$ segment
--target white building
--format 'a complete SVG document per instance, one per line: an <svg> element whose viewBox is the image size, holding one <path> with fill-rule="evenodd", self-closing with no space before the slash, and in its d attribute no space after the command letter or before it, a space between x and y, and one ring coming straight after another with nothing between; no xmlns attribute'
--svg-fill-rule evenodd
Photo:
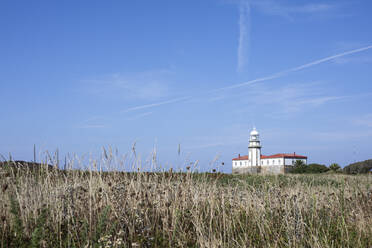
<svg viewBox="0 0 372 248"><path fill-rule="evenodd" d="M238 157L232 159L232 173L271 173L276 174L285 173L293 167L294 163L298 160L300 160L307 164L307 157L293 153L282 153L266 156L261 154L261 146L258 132L255 128L251 131L250 136L248 150L248 155L242 156L239 155Z"/></svg>

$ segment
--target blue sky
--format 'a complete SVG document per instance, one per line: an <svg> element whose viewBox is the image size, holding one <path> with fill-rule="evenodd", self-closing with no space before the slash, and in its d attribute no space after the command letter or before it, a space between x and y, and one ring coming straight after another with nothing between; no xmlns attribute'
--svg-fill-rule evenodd
<svg viewBox="0 0 372 248"><path fill-rule="evenodd" d="M99 154L103 146L111 146L118 149L120 154L130 154L134 142L137 153L146 165L155 146L158 162L164 166L184 167L186 163L199 161L200 170L210 170L225 161L222 171L231 172L231 159L239 153L246 154L250 129L255 125L260 132L263 146L262 153L266 155L285 152L294 152L308 156L309 161L328 164L336 162L343 166L352 162L372 158L372 62L371 1L259 0L243 1L223 0L93 1L0 1L1 38L0 43L0 82L1 86L0 111L0 154L6 156L10 151L15 159L32 160L34 143L40 151L59 149L61 154L74 153L80 155Z"/></svg>

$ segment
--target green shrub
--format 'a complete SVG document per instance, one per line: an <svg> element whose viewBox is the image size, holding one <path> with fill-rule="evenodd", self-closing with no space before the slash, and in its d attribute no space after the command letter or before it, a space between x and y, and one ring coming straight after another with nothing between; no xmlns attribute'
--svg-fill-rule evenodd
<svg viewBox="0 0 372 248"><path fill-rule="evenodd" d="M321 164L313 163L308 165L307 164L307 169L306 173L323 173L329 171L329 168L326 166Z"/></svg>
<svg viewBox="0 0 372 248"><path fill-rule="evenodd" d="M330 169L326 166L321 164L314 163L306 165L302 161L298 160L294 165L293 169L289 172L297 174L315 173L323 173L328 171Z"/></svg>
<svg viewBox="0 0 372 248"><path fill-rule="evenodd" d="M11 194L9 198L10 198L10 213L12 214L13 218L13 226L12 224L14 234L13 243L14 247L24 247L24 228L20 213L20 206L17 198L12 194Z"/></svg>
<svg viewBox="0 0 372 248"><path fill-rule="evenodd" d="M372 168L372 159L368 160L367 160L351 164L345 167L344 166L343 172L347 174L364 174L370 172Z"/></svg>
<svg viewBox="0 0 372 248"><path fill-rule="evenodd" d="M31 246L29 247L36 248L41 246L41 241L43 240L44 236L44 228L48 215L48 210L47 208L43 208L39 216L36 221L36 226L33 232L32 233L31 242Z"/></svg>
<svg viewBox="0 0 372 248"><path fill-rule="evenodd" d="M336 163L332 163L329 167L330 170L334 171L338 171L342 168Z"/></svg>

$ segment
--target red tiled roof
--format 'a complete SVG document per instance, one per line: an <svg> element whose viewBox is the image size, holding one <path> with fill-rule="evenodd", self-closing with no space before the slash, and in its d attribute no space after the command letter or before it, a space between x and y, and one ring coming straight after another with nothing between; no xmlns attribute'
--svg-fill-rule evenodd
<svg viewBox="0 0 372 248"><path fill-rule="evenodd" d="M292 158L303 159L307 159L307 157L302 155L299 155L295 153L278 153L280 154L268 155L270 156L261 155L261 159L272 158Z"/></svg>
<svg viewBox="0 0 372 248"><path fill-rule="evenodd" d="M299 155L295 153L289 153L291 154L285 153L279 153L281 154L268 155L270 156L261 155L261 159L276 158L288 158L303 159L307 159L307 157L305 156ZM240 156L236 158L231 159L233 160L248 160L248 155L244 155L246 156Z"/></svg>
<svg viewBox="0 0 372 248"><path fill-rule="evenodd" d="M244 155L246 156L240 156L236 158L231 159L233 160L248 160L248 155Z"/></svg>

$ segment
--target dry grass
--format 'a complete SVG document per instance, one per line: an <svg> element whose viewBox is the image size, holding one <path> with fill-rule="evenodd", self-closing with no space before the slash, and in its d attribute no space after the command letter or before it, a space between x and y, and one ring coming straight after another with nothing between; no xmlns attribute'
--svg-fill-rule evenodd
<svg viewBox="0 0 372 248"><path fill-rule="evenodd" d="M89 171L46 169L32 170L2 167L0 171L2 190L0 197L0 227L1 247L31 246L36 247L370 247L372 243L372 176L318 175L250 176L236 176L216 173L202 174L189 172L183 173L164 172L150 173L97 172Z"/></svg>

